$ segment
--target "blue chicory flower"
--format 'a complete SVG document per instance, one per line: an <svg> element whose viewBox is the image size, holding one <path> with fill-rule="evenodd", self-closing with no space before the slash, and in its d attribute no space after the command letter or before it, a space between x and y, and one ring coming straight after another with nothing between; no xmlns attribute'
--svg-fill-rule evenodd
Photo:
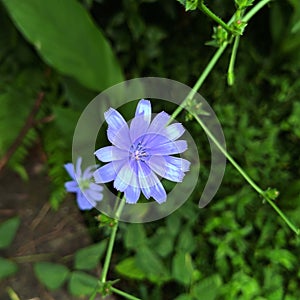
<svg viewBox="0 0 300 300"><path fill-rule="evenodd" d="M76 198L78 206L81 210L89 210L96 206L96 202L101 201L103 197L102 190L103 192L103 187L93 182L93 173L97 166L91 166L87 168L83 173L81 169L82 158L79 157L76 162L76 169L72 163L68 163L64 165L65 169L73 180L65 183L65 187L68 192L74 193L78 194ZM84 191L85 195L81 192Z"/></svg>
<svg viewBox="0 0 300 300"><path fill-rule="evenodd" d="M141 191L148 200L151 196L159 203L165 202L167 197L166 192L157 175L175 182L181 182L186 172L189 170L190 162L179 157L170 156L173 154L183 153L187 148L187 142L184 140L177 140L185 131L181 123L168 124L170 117L167 113L161 112L155 116L151 123L151 105L150 101L142 99L138 103L134 117L129 126L119 112L111 107L104 115L108 125L107 135L109 140L113 145L98 149L95 154L100 161L109 163L96 170L94 176L96 183L103 183L114 181L114 187L119 191L124 192L127 203L137 203Z"/></svg>

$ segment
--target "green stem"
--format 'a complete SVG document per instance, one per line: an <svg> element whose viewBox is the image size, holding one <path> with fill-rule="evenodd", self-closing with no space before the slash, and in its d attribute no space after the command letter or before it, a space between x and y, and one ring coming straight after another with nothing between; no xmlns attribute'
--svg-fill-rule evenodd
<svg viewBox="0 0 300 300"><path fill-rule="evenodd" d="M262 0L253 7L242 19L243 22L247 23L257 12L267 4L272 1L274 0Z"/></svg>
<svg viewBox="0 0 300 300"><path fill-rule="evenodd" d="M107 250L103 268L102 272L101 279L100 279L102 283L105 283L111 259L113 248L115 241L117 231L118 227L118 221L122 211L125 204L125 199L124 196L121 200L118 208L115 215L115 223L112 229L111 233Z"/></svg>
<svg viewBox="0 0 300 300"><path fill-rule="evenodd" d="M14 290L10 287L7 287L6 290L11 300L20 300L19 296L18 296Z"/></svg>
<svg viewBox="0 0 300 300"><path fill-rule="evenodd" d="M186 104L189 99L193 99L194 96L200 88L207 77L223 53L226 48L228 44L226 43L225 43L217 50L212 58L204 70L194 86L187 96L183 101L180 106L178 106L176 110L172 113L169 123L176 118L179 113L183 110L186 105Z"/></svg>
<svg viewBox="0 0 300 300"><path fill-rule="evenodd" d="M235 38L233 47L229 64L228 73L227 82L228 80L228 85L231 86L234 84L235 77L234 74L234 68L237 52L239 44L240 38L240 36L236 36Z"/></svg>
<svg viewBox="0 0 300 300"><path fill-rule="evenodd" d="M220 18L215 14L204 4L204 0L200 0L198 8L205 14L216 22L228 32L234 35L238 34L227 24Z"/></svg>
<svg viewBox="0 0 300 300"><path fill-rule="evenodd" d="M285 222L290 228L292 230L298 235L300 234L300 229L295 226L285 215L277 206L272 200L265 196L264 197L264 198L272 207Z"/></svg>
<svg viewBox="0 0 300 300"><path fill-rule="evenodd" d="M114 292L114 293L124 297L124 298L132 300L141 300L141 299L131 295L125 292L113 287L111 287L111 291Z"/></svg>
<svg viewBox="0 0 300 300"><path fill-rule="evenodd" d="M294 232L298 235L300 234L300 229L297 229L297 228L285 215L277 206L272 200L267 197L265 193L249 176L238 164L233 158L222 146L201 120L198 115L195 114L194 117L195 119L203 129L209 137L230 162L244 178L252 187L255 190L268 202L279 215Z"/></svg>
<svg viewBox="0 0 300 300"><path fill-rule="evenodd" d="M238 164L232 157L222 146L214 136L209 130L199 117L199 116L195 114L194 117L195 119L203 129L211 140L212 140L219 149L223 154L238 171L253 188L262 196L264 196L264 192L248 175Z"/></svg>

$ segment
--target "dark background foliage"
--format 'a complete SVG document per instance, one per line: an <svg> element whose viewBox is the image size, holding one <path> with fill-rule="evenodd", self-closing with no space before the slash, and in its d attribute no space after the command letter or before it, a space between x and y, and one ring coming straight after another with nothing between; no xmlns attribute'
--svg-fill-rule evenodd
<svg viewBox="0 0 300 300"><path fill-rule="evenodd" d="M208 63L215 50L204 43L211 39L213 22L198 11L185 12L184 7L174 0L102 1L49 1L28 1L36 4L33 11L28 10L22 15L23 4L13 0L1 0L0 5L0 151L1 161L16 172L25 180L32 180L24 167L24 161L30 159L29 150L38 146L45 158L44 172L50 179L51 196L48 200L54 209L59 209L65 196L64 183L68 178L62 165L71 160L72 137L75 125L82 110L97 93L109 86L122 80L145 76L167 77L192 86ZM229 163L221 188L210 205L201 210L196 206L210 168L210 152L201 128L193 120L186 124L198 140L202 166L199 186L185 205L164 220L146 225L121 224L109 278L121 278L118 287L143 299L174 299L181 300L204 299L278 299L295 300L300 298L299 283L299 240L279 217L251 188ZM199 91L214 109L223 127L229 152L262 188L274 187L281 191L277 203L284 212L299 225L300 203L300 164L299 160L300 130L300 3L296 0L274 1L251 19L241 39L235 71L236 79L232 87L227 86L226 74L230 55L230 46ZM225 20L229 19L236 8L232 0L222 1L209 1L209 7ZM107 240L106 230L95 229L94 212L83 214L94 243ZM70 288L70 293L77 295L88 293L84 290L80 291ZM186 117L183 113L177 120L184 122ZM5 159L9 156L7 165Z"/></svg>

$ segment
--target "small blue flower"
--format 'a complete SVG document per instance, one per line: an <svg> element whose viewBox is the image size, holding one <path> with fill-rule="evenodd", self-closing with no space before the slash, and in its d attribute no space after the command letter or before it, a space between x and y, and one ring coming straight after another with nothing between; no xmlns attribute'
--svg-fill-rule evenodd
<svg viewBox="0 0 300 300"><path fill-rule="evenodd" d="M187 142L184 140L176 140L186 131L180 123L175 123L167 126L171 116L164 112L157 114L151 122L151 104L149 100L140 100L136 109L135 116L132 120L129 126L119 112L111 107L104 115L108 125L107 133L109 141L114 145L101 148L94 153L100 161L109 163L96 170L94 176L96 183L103 183L114 181L114 187L119 191L124 192L127 203L136 203L142 192L148 200L151 196L159 203L165 202L167 197L166 192L157 175L175 182L181 182L186 172L189 170L190 162L181 158L170 155L182 153L187 149Z"/></svg>
<svg viewBox="0 0 300 300"><path fill-rule="evenodd" d="M90 166L82 173L81 167L82 159L83 158L79 157L76 163L76 170L72 163L68 163L64 165L65 169L73 180L65 183L65 187L68 192L75 193L77 194L77 204L81 210L89 210L96 206L96 202L101 201L103 197L102 190L103 192L103 187L93 182L93 173L97 166ZM81 192L84 191L85 195ZM85 194L87 197L86 199Z"/></svg>

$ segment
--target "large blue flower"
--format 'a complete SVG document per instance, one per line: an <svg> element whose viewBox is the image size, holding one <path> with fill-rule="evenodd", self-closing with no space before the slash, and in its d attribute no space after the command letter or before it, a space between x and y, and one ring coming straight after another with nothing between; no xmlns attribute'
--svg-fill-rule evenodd
<svg viewBox="0 0 300 300"><path fill-rule="evenodd" d="M185 140L177 140L185 131L183 127L180 123L168 124L170 117L167 113L161 112L155 116L151 123L151 102L143 99L139 101L134 117L129 126L119 112L111 108L104 115L108 125L107 133L109 141L114 145L101 148L94 153L100 161L109 163L96 170L94 176L96 183L103 183L114 181L114 187L119 191L124 192L127 203L136 203L142 192L148 200L151 196L159 203L165 202L167 197L166 192L157 175L175 182L181 182L186 172L189 170L190 162L182 158L171 156L173 154L178 154L184 152L187 148L187 144Z"/></svg>
<svg viewBox="0 0 300 300"><path fill-rule="evenodd" d="M76 201L78 205L81 210L89 210L96 206L96 202L102 200L103 196L102 191L103 191L103 187L93 182L93 173L97 166L91 166L86 169L82 174L81 168L82 158L79 157L76 162L76 169L72 163L68 163L64 165L65 169L73 180L65 183L65 187L68 192L76 193L77 195ZM81 192L84 191L85 195ZM88 199L84 196L87 195Z"/></svg>

